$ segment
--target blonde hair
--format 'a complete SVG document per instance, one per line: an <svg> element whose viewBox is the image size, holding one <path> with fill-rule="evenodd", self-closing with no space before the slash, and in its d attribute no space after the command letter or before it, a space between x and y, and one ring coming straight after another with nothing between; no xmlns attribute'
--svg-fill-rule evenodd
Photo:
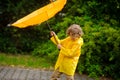
<svg viewBox="0 0 120 80"><path fill-rule="evenodd" d="M81 25L73 24L71 25L70 26L66 31L66 33L69 37L71 32L73 35L74 33L73 37L75 34L78 34L78 37L81 37L83 34L82 28L79 26Z"/></svg>

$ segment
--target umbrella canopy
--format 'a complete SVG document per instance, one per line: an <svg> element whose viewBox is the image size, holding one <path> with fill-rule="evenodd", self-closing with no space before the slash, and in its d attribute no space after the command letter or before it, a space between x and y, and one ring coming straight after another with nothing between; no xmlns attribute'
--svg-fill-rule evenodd
<svg viewBox="0 0 120 80"><path fill-rule="evenodd" d="M46 21L52 17L57 13L62 10L62 9L66 3L67 0L57 0L53 2L52 2L49 4L39 9L38 9L24 17L20 19L12 24L11 25L16 27L23 28L34 25L39 24L45 21Z"/></svg>

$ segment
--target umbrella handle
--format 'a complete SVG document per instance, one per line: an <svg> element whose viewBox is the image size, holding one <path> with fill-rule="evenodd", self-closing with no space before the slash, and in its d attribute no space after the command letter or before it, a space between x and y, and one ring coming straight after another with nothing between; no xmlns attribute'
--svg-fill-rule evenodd
<svg viewBox="0 0 120 80"><path fill-rule="evenodd" d="M46 23L50 31L52 31L51 27L50 26L46 20Z"/></svg>
<svg viewBox="0 0 120 80"><path fill-rule="evenodd" d="M55 40L55 41L58 45L59 43L56 38L56 37L55 33L53 36ZM46 20L46 22L50 31L52 31L51 27L50 26Z"/></svg>

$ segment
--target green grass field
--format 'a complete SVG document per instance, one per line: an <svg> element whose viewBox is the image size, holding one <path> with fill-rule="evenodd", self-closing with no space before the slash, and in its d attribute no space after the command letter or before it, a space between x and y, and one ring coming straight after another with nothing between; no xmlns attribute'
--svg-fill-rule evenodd
<svg viewBox="0 0 120 80"><path fill-rule="evenodd" d="M53 65L52 67L52 63L50 63L50 61L48 59L40 57L37 57L29 55L14 55L8 54L0 53L0 65L3 66L9 66L16 67L16 66L18 67L22 67L27 68L25 67L30 68L41 68L48 69L52 69Z"/></svg>

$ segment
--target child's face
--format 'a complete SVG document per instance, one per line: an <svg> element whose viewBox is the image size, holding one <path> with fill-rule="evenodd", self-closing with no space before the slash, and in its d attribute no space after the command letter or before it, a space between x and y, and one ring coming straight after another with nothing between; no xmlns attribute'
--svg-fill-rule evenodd
<svg viewBox="0 0 120 80"><path fill-rule="evenodd" d="M70 36L72 40L76 40L79 36L79 34L74 33L70 33Z"/></svg>

